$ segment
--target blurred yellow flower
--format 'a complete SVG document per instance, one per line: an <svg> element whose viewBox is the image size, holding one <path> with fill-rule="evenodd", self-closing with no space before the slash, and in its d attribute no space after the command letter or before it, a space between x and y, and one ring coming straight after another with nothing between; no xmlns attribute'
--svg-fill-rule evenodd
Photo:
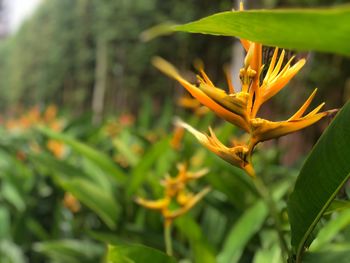
<svg viewBox="0 0 350 263"><path fill-rule="evenodd" d="M199 101L197 99L189 97L190 96L181 96L177 101L177 105L182 106L180 107L186 108L192 110L194 114L198 116L202 116L206 114L210 110L206 107L201 105Z"/></svg>
<svg viewBox="0 0 350 263"><path fill-rule="evenodd" d="M161 181L161 183L164 188L164 196L157 200L148 200L138 197L135 200L138 204L143 206L146 208L159 211L162 215L165 221L164 220L165 227L169 227L174 219L182 215L187 212L193 207L210 191L209 187L203 189L203 190L196 194L191 193L186 187L188 182L200 178L205 175L208 171L207 169L203 169L199 171L195 172L191 172L187 170L187 166L184 164L178 164L177 168L179 171L176 177L166 176L164 180Z"/></svg>
<svg viewBox="0 0 350 263"><path fill-rule="evenodd" d="M63 143L59 141L50 139L47 143L47 147L57 159L62 159L64 156L66 148L65 147L64 143Z"/></svg>
<svg viewBox="0 0 350 263"><path fill-rule="evenodd" d="M63 205L73 213L76 213L80 211L81 207L80 203L71 193L67 192L64 194Z"/></svg>
<svg viewBox="0 0 350 263"><path fill-rule="evenodd" d="M178 150L180 149L183 138L185 131L183 127L175 127L172 138L170 142L171 147L176 150Z"/></svg>

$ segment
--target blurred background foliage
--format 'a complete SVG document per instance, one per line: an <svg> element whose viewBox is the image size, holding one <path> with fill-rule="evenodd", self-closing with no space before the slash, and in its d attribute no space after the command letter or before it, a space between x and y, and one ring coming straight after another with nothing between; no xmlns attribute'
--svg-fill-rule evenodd
<svg viewBox="0 0 350 263"><path fill-rule="evenodd" d="M138 1L116 0L45 0L32 17L25 22L17 33L0 42L0 105L2 112L0 135L0 262L101 262L106 249L103 243L138 242L163 251L162 222L158 214L141 209L133 201L135 194L150 198L162 196L159 181L167 172L175 176L177 162L187 162L192 170L208 167L210 171L201 184L191 186L198 191L204 185L211 185L214 189L190 214L176 221L174 232L175 257L185 262L229 262L267 262L280 253L276 236L251 184L244 174L203 149L187 133L174 150L172 119L177 114L203 132L211 124L222 141L231 141L241 133L230 125L218 121L209 113L198 116L191 110L182 109L175 103L183 94L182 90L150 66L150 59L156 55L165 57L183 70L188 70L195 59L202 59L210 76L220 86L223 82L222 65L232 61L234 39L179 33L145 42L141 41L140 34L151 26L170 21L184 23L216 12L230 10L234 4L229 0L179 1L143 0ZM314 105L325 99L328 108L339 108L350 96L350 62L348 58L330 54L310 53L307 65L299 76L263 112L277 119L285 117L299 106L299 102L316 87L320 90ZM324 122L311 129L268 143L258 148L254 161L256 168L276 191L279 199L285 198L296 175L304 154L308 151L328 123ZM247 2L248 8L303 7L330 5L326 0L266 0ZM349 239L350 227L344 224L345 231L339 235L337 230L332 232L335 239ZM347 199L350 191L347 187L341 194ZM285 209L285 202L280 202L281 210Z"/></svg>

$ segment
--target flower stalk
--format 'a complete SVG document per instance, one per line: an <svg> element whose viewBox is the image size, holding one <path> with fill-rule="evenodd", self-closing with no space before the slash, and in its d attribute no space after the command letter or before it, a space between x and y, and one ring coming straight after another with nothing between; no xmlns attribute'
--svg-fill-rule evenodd
<svg viewBox="0 0 350 263"><path fill-rule="evenodd" d="M287 259L289 255L289 249L286 241L284 236L282 224L279 214L279 212L274 199L269 190L264 182L261 177L258 176L253 179L253 182L257 191L260 196L264 201L274 221L275 229L278 235L281 250L283 258Z"/></svg>
<svg viewBox="0 0 350 263"><path fill-rule="evenodd" d="M173 254L172 239L171 234L172 224L166 221L164 224L164 236L165 244L166 254L170 256L173 256Z"/></svg>

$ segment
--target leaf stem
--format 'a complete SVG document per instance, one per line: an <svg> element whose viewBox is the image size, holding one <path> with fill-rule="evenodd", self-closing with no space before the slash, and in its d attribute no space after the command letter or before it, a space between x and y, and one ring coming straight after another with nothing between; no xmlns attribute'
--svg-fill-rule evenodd
<svg viewBox="0 0 350 263"><path fill-rule="evenodd" d="M164 226L164 236L166 252L169 256L173 256L172 240L171 235L171 223L169 223L166 219Z"/></svg>
<svg viewBox="0 0 350 263"><path fill-rule="evenodd" d="M258 193L264 200L269 210L271 216L273 217L275 225L275 229L277 232L279 239L283 257L286 258L289 256L289 250L283 232L282 225L276 205L276 204L273 198L265 184L262 179L258 176L256 176L253 180L254 183Z"/></svg>

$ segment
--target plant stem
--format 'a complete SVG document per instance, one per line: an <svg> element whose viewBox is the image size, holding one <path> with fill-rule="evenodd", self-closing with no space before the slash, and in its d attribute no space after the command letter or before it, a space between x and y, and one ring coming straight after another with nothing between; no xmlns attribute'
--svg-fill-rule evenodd
<svg viewBox="0 0 350 263"><path fill-rule="evenodd" d="M164 238L165 242L166 252L169 256L172 256L173 254L172 242L171 233L171 223L170 223L166 221L164 225Z"/></svg>
<svg viewBox="0 0 350 263"><path fill-rule="evenodd" d="M265 184L261 178L257 176L253 179L255 186L257 190L260 195L264 200L265 201L270 213L274 220L276 230L279 238L281 250L284 257L287 258L289 254L289 251L288 246L284 237L281 220L280 219L277 207L275 202L273 198Z"/></svg>

